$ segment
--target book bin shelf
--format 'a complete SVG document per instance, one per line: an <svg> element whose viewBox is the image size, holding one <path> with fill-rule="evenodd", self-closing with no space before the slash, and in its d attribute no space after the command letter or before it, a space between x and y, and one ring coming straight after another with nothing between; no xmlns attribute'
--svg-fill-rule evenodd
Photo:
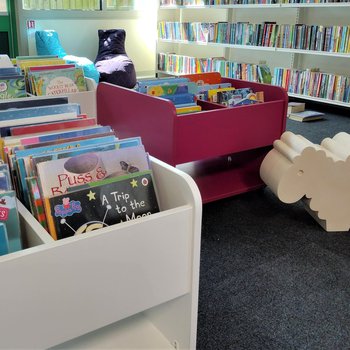
<svg viewBox="0 0 350 350"><path fill-rule="evenodd" d="M259 174L260 165L264 157L271 148L274 140L278 139L285 129L288 103L288 95L283 88L266 84L262 84L227 78L222 78L222 82L229 82L236 88L251 87L254 92L263 91L265 103L229 108L205 101L198 101L202 106L202 112L177 116L174 105L170 101L107 83L99 83L97 89L97 118L100 123L110 125L115 129L118 136L124 138L137 135L141 136L147 150L151 154L159 159L184 171L193 177L199 188L204 203L234 195L264 186Z"/></svg>
<svg viewBox="0 0 350 350"><path fill-rule="evenodd" d="M201 221L202 205L199 191L193 180L185 173L151 157L161 212L142 218L106 227L88 235L75 236L57 241L53 240L21 203L18 204L27 249L0 257L0 271L2 280L0 348L7 349L81 348L98 349L110 348L117 349L172 349L176 346L182 349L195 349L196 339Z"/></svg>

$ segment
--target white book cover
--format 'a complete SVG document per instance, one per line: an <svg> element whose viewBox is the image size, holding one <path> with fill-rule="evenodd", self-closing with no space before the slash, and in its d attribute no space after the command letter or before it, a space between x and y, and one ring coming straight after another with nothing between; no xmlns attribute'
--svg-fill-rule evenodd
<svg viewBox="0 0 350 350"><path fill-rule="evenodd" d="M42 162L37 165L37 172L43 197L49 197L66 193L69 187L73 187L108 178L150 169L148 155L145 151L143 144L138 146L118 149L101 152L93 152L79 155L72 157L59 159L50 161Z"/></svg>

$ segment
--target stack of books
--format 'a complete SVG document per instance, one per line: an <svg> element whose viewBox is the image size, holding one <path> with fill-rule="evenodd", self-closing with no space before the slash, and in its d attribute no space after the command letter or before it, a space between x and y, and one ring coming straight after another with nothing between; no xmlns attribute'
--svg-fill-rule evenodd
<svg viewBox="0 0 350 350"><path fill-rule="evenodd" d="M322 112L311 110L305 110L305 103L301 102L289 102L288 105L288 110L287 114L289 119L297 121L304 122L310 121L319 120L324 118L324 113Z"/></svg>

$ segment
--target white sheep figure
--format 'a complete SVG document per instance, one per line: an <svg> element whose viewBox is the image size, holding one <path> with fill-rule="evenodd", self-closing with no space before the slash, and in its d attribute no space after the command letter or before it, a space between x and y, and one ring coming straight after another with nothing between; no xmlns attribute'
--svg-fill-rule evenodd
<svg viewBox="0 0 350 350"><path fill-rule="evenodd" d="M302 136L288 131L282 134L281 138L273 143L273 148L265 157L260 168L260 176L265 183L282 202L292 203L302 199L308 211L326 231L348 231L350 227L350 135L342 131L331 138L325 138L320 145L314 144Z"/></svg>

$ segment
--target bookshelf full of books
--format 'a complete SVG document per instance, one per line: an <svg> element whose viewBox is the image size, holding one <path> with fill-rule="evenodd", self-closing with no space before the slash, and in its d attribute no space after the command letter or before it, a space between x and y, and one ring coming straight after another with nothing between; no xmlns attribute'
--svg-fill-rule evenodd
<svg viewBox="0 0 350 350"><path fill-rule="evenodd" d="M115 348L156 348L173 349L175 345L195 350L198 295L201 218L202 202L198 188L191 177L149 155L140 136L121 138L111 126L99 124L96 118L82 112L82 105L70 101L68 96L84 92L71 84L66 73L61 88L57 79L51 85L56 89L54 94L20 95L0 99L0 274L3 284L0 321L4 325L0 332L2 348L87 348L100 349L113 342ZM15 75L22 75L20 87L33 84L37 93L38 83L28 72L47 71L47 65L39 65L35 57L17 58L15 66L6 69L7 79L3 86L7 88ZM50 72L41 83L43 91L47 90ZM79 79L81 72L75 71L74 76Z"/></svg>
<svg viewBox="0 0 350 350"><path fill-rule="evenodd" d="M315 101L349 107L350 99L350 1L310 1L274 0L270 1L250 0L160 0L158 24L157 71L161 74L172 74L177 75L210 71L218 71L224 76L240 79L274 84L285 88L290 96Z"/></svg>

